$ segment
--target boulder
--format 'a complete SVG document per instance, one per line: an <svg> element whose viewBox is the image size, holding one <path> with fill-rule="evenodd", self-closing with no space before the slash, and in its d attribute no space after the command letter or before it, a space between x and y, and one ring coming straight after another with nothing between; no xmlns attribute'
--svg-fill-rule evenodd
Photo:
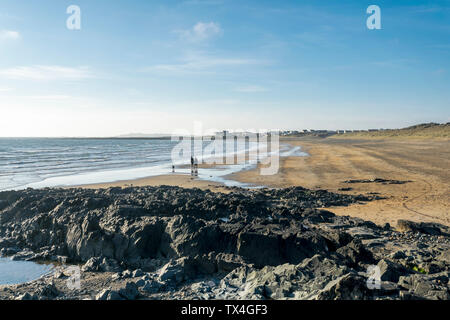
<svg viewBox="0 0 450 320"><path fill-rule="evenodd" d="M159 291L163 286L163 284L157 281L147 280L144 284L141 289L148 294L153 294L159 292Z"/></svg>
<svg viewBox="0 0 450 320"><path fill-rule="evenodd" d="M111 291L110 289L105 289L103 290L95 296L95 300L108 300L108 297Z"/></svg>
<svg viewBox="0 0 450 320"><path fill-rule="evenodd" d="M366 283L366 279L360 276L353 273L349 273L338 278L334 280L327 284L325 288L317 295L316 299L321 300L364 300L368 299L372 296L372 292L368 289Z"/></svg>
<svg viewBox="0 0 450 320"><path fill-rule="evenodd" d="M94 258L90 258L82 267L82 271L89 272L117 272L121 271L121 268L116 260L112 259L95 257Z"/></svg>
<svg viewBox="0 0 450 320"><path fill-rule="evenodd" d="M408 274L409 273L407 269L401 265L395 263L389 260L383 259L378 262L377 267L379 267L380 271L380 277L382 281L387 281L397 283L399 279L400 276L403 276Z"/></svg>
<svg viewBox="0 0 450 320"><path fill-rule="evenodd" d="M162 282L168 282L177 284L189 278L190 275L194 275L194 271L189 263L189 258L180 258L182 259L172 260L165 265L160 269L158 273L159 275L158 279Z"/></svg>
<svg viewBox="0 0 450 320"><path fill-rule="evenodd" d="M138 287L137 286L134 282L131 281L126 283L125 287L122 288L118 290L118 294L127 300L132 300L136 299L139 295Z"/></svg>
<svg viewBox="0 0 450 320"><path fill-rule="evenodd" d="M18 300L38 300L38 297L36 295L28 293L28 292L25 293L20 295L15 299Z"/></svg>
<svg viewBox="0 0 450 320"><path fill-rule="evenodd" d="M415 232L427 234L432 235L441 235L450 236L450 228L441 224L428 222L414 222L407 220L397 220L397 230L404 232Z"/></svg>
<svg viewBox="0 0 450 320"><path fill-rule="evenodd" d="M60 295L60 293L59 291L53 283L47 283L38 289L35 294L40 299L54 299Z"/></svg>
<svg viewBox="0 0 450 320"><path fill-rule="evenodd" d="M360 240L354 239L348 244L336 250L336 252L344 257L349 265L354 267L361 263L366 264L370 264L374 262L373 254L368 250L363 245Z"/></svg>

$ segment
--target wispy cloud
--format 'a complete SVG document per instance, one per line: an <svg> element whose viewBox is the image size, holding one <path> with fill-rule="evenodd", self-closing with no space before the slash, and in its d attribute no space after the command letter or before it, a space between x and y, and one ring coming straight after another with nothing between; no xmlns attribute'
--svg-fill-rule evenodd
<svg viewBox="0 0 450 320"><path fill-rule="evenodd" d="M72 97L65 95L40 95L36 96L31 96L25 97L34 100L50 101L54 101L67 100L72 98Z"/></svg>
<svg viewBox="0 0 450 320"><path fill-rule="evenodd" d="M190 5L219 5L224 3L224 1L220 0L186 0L188 1L184 1L183 4Z"/></svg>
<svg viewBox="0 0 450 320"><path fill-rule="evenodd" d="M267 89L261 86L255 85L248 85L246 86L237 87L235 90L235 91L245 93L254 93L263 92L267 91Z"/></svg>
<svg viewBox="0 0 450 320"><path fill-rule="evenodd" d="M21 37L19 32L18 31L6 30L0 30L0 40L17 40Z"/></svg>
<svg viewBox="0 0 450 320"><path fill-rule="evenodd" d="M93 78L94 76L88 67L70 67L46 65L39 65L35 66L22 66L5 69L0 69L0 77L3 77L11 79L28 80L33 80L38 81L43 80L47 81L52 80L80 80L89 78Z"/></svg>
<svg viewBox="0 0 450 320"><path fill-rule="evenodd" d="M159 64L143 69L147 72L156 71L161 71L173 73L202 73L215 72L218 68L258 65L268 64L269 62L264 60L239 58L217 57L198 55L190 55L180 63L170 64Z"/></svg>
<svg viewBox="0 0 450 320"><path fill-rule="evenodd" d="M417 61L413 59L390 59L388 60L374 61L369 64L379 67L394 68L407 68L417 63Z"/></svg>
<svg viewBox="0 0 450 320"><path fill-rule="evenodd" d="M12 88L6 87L0 87L0 93L3 92L8 92L12 91Z"/></svg>
<svg viewBox="0 0 450 320"><path fill-rule="evenodd" d="M182 30L174 31L183 39L192 42L200 42L221 35L223 31L219 24L214 22L199 22L190 29L186 30Z"/></svg>

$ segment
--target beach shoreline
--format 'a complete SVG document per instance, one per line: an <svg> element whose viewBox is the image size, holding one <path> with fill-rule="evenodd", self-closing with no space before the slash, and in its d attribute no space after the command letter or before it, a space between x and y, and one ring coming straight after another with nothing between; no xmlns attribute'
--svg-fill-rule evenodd
<svg viewBox="0 0 450 320"><path fill-rule="evenodd" d="M201 180L188 174L175 173L163 175L152 176L136 179L124 180L109 182L65 187L68 188L99 189L104 189L116 187L123 187L121 188L130 187L155 186L160 186L164 185L171 186L177 186L185 188L191 188L210 189L213 191L225 191L225 187L222 183L206 180Z"/></svg>
<svg viewBox="0 0 450 320"><path fill-rule="evenodd" d="M447 169L450 156L450 140L401 140L379 139L340 139L330 138L308 138L282 139L280 142L299 147L309 155L305 157L280 157L280 170L277 174L270 176L259 175L259 168L243 170L224 177L224 178L253 186L265 186L271 188L281 188L300 186L314 190L323 189L334 192L353 195L362 194L366 195L377 194L385 199L365 204L357 204L343 208L328 208L337 214L357 217L372 221L381 225L387 223L395 225L398 219L406 219L418 222L434 222L450 225L450 200L448 194L450 194L449 174ZM169 174L138 179L85 185L79 187L97 189L101 188L139 186L153 186L164 185L206 189L219 192L230 192L223 183L195 178L185 174ZM383 182L370 181L378 178L388 180ZM357 180L369 180L358 184Z"/></svg>

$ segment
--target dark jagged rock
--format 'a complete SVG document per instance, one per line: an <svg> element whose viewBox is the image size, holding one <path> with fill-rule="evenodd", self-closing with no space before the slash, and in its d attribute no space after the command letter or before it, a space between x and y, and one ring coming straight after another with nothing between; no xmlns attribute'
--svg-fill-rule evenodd
<svg viewBox="0 0 450 320"><path fill-rule="evenodd" d="M377 267L378 266L380 270L380 279L383 281L388 281L397 283L399 279L400 276L405 275L409 273L407 269L404 266L397 264L385 259L378 261Z"/></svg>
<svg viewBox="0 0 450 320"><path fill-rule="evenodd" d="M375 178L373 179L357 179L347 180L342 183L346 183L350 184L357 183L372 183L391 184L403 184L408 183L413 181L405 180L394 180L379 178Z"/></svg>
<svg viewBox="0 0 450 320"><path fill-rule="evenodd" d="M349 273L329 282L325 287L318 295L317 300L364 300L371 296L372 294L371 290L367 287L365 278L354 273Z"/></svg>
<svg viewBox="0 0 450 320"><path fill-rule="evenodd" d="M397 220L397 229L401 231L408 232L415 232L427 234L432 235L441 235L450 236L450 228L437 223L421 222L420 223L407 220Z"/></svg>
<svg viewBox="0 0 450 320"><path fill-rule="evenodd" d="M30 296L23 296L22 287L16 288L14 294L0 292L0 298L10 297L56 299L93 298L106 300L143 298L296 299L369 299L444 298L448 296L449 239L446 227L434 224L399 223L410 232L402 233L356 218L337 216L322 207L344 206L363 201L371 201L379 197L336 194L322 190L313 191L299 187L283 189L265 189L253 190L230 188L230 194L217 193L195 189L162 186L156 187L113 188L102 190L72 189L49 189L0 192L0 253L17 259L53 261L82 264L82 273L93 278L91 289L72 292L65 291L64 277L55 277L56 288L33 281L29 286ZM367 287L368 268L379 264L381 287L373 291Z"/></svg>
<svg viewBox="0 0 450 320"><path fill-rule="evenodd" d="M87 262L90 258L99 257L116 260L127 265L135 265L137 259L155 258L159 255L172 258L207 254L211 252L236 253L246 261L260 266L275 265L285 262L296 263L323 250L330 243L322 235L302 229L301 221L312 223L327 222L333 219L334 214L314 208L325 206L346 205L359 201L353 196L335 194L324 191L311 191L300 187L280 190L237 191L227 195L194 189L185 189L173 187L143 188L112 188L105 190L59 189L28 190L0 193L0 198L6 204L0 215L0 235L8 253L14 251L6 242L14 243L15 246L41 252L43 247L53 247L48 255L68 256L73 262Z"/></svg>

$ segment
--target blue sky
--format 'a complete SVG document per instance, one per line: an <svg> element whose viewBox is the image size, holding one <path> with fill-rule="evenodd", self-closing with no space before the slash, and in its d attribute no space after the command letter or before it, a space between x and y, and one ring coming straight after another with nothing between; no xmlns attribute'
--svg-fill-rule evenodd
<svg viewBox="0 0 450 320"><path fill-rule="evenodd" d="M273 1L195 0L177 1L99 0L45 1L1 0L0 8L0 136L106 136L130 133L169 133L176 129L192 130L194 121L200 121L204 128L229 129L358 129L379 127L390 128L431 121L450 122L450 1L317 1ZM381 30L370 30L366 28L367 7L373 3L381 8ZM68 5L78 5L81 10L81 30L69 30L66 26Z"/></svg>

